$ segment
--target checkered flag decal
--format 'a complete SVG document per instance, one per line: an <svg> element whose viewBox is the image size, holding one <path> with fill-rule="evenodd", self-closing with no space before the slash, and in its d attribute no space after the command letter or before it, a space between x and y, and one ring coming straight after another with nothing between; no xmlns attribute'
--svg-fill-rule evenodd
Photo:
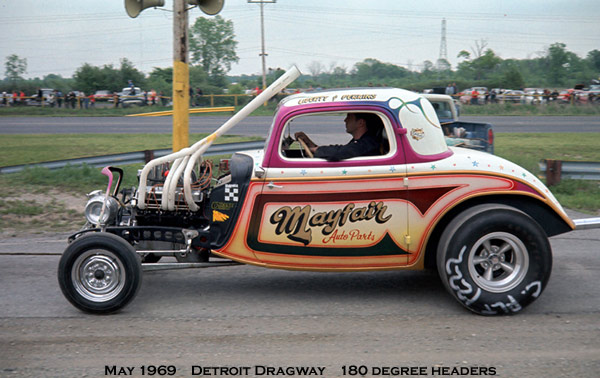
<svg viewBox="0 0 600 378"><path fill-rule="evenodd" d="M225 187L225 195L224 200L227 201L238 202L239 200L239 189L237 184L226 184Z"/></svg>

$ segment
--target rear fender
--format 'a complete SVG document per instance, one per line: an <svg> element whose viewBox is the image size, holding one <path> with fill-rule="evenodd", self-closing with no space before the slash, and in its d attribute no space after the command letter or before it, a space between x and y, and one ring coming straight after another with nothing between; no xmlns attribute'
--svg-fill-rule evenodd
<svg viewBox="0 0 600 378"><path fill-rule="evenodd" d="M574 229L554 210L549 206L542 202L532 197L508 195L492 195L472 198L458 204L440 218L430 235L426 246L425 257L425 268L435 268L436 262L436 252L441 235L449 223L459 214L471 207L488 203L500 204L510 206L519 209L535 220L549 237L568 232Z"/></svg>

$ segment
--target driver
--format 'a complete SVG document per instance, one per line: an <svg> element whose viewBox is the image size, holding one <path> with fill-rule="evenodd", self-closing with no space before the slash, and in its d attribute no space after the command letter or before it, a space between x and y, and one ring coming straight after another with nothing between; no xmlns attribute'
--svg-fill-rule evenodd
<svg viewBox="0 0 600 378"><path fill-rule="evenodd" d="M301 140L306 144L309 150L313 153L315 157L327 159L329 161L338 161L359 156L371 156L380 154L380 147L381 131L383 127L381 120L377 115L370 113L348 113L344 120L346 128L346 132L352 135L352 139L346 145L334 145L318 146L303 132L299 132L295 133L296 139Z"/></svg>

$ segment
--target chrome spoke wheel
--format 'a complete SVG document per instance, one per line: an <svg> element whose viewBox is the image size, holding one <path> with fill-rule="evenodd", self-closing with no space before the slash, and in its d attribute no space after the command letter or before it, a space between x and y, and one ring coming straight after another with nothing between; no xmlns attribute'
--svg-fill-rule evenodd
<svg viewBox="0 0 600 378"><path fill-rule="evenodd" d="M493 293L502 293L511 290L520 284L523 280L527 272L529 264L529 254L523 242L516 236L512 234L504 232L496 232L485 235L476 242L470 250L468 256L468 270L473 280L483 289Z"/></svg>
<svg viewBox="0 0 600 378"><path fill-rule="evenodd" d="M79 256L73 265L71 272L71 277L75 290L83 297L88 300L95 302L104 302L109 301L121 293L125 284L126 276L125 269L122 262L115 254L110 251L104 250L89 250Z"/></svg>

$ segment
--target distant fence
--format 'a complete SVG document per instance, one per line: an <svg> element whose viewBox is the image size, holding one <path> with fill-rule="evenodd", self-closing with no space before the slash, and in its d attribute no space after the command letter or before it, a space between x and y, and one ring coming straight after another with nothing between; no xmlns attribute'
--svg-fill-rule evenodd
<svg viewBox="0 0 600 378"><path fill-rule="evenodd" d="M508 91L503 93L499 93L492 95L489 92L485 93L480 92L475 96L468 92L450 95L457 101L464 105L506 104L517 104L540 105L552 104L573 105L600 105L600 94L593 92L585 93L577 92L545 93L527 93L520 91Z"/></svg>
<svg viewBox="0 0 600 378"><path fill-rule="evenodd" d="M574 161L548 160L544 159L539 162L539 166L542 178L546 178L546 183L550 186L560 183L561 179L568 179L591 180L600 181L600 162Z"/></svg>
<svg viewBox="0 0 600 378"><path fill-rule="evenodd" d="M18 96L14 99L10 93L4 97L0 94L0 106L32 106L76 108L80 109L94 107L118 107L129 101L134 100L140 104L147 105L171 106L172 97L157 94L153 97L150 91L145 97L141 94L133 95L110 95L95 96L91 95L74 97L62 96L58 98L44 95L41 101L35 96ZM464 105L480 105L497 103L528 104L538 105L543 104L600 105L600 94L593 92L576 92L553 94L545 94L517 93L509 91L492 96L488 93L479 92L478 96L473 98L469 92L450 95ZM204 95L190 94L190 107L243 106L253 98L255 94L208 94ZM288 94L281 94L274 97L276 101Z"/></svg>
<svg viewBox="0 0 600 378"><path fill-rule="evenodd" d="M171 153L172 149L161 149L157 150L149 150L99 156L87 157L29 164L0 167L0 174L19 172L27 168L40 167L51 169L59 169L68 166L75 166L84 164L95 167L103 167L109 165L127 165L147 162L155 158L165 156ZM214 144L210 146L203 156L229 155L239 151L247 150L260 149L264 147L264 140L221 144Z"/></svg>
<svg viewBox="0 0 600 378"><path fill-rule="evenodd" d="M11 93L4 96L0 95L0 107L24 106L78 108L79 109L94 107L101 104L105 106L117 107L125 100L137 100L145 105L156 105L169 106L171 102L171 97L157 95L153 96L149 92L146 97L135 95L128 96L124 95L115 95L93 96L94 95L72 97L62 96L60 98L44 96L41 100L36 96L21 96L13 97ZM208 106L212 107L219 106L239 106L244 105L256 96L249 94L219 94L197 95L190 95L190 106Z"/></svg>

